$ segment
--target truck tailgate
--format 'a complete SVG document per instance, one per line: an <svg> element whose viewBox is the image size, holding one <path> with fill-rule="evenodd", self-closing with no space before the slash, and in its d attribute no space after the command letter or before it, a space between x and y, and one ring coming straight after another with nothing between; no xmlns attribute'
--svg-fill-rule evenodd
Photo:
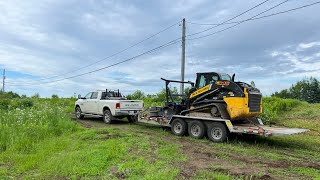
<svg viewBox="0 0 320 180"><path fill-rule="evenodd" d="M135 110L139 110L143 108L143 101L137 100L121 100L120 103L120 109Z"/></svg>
<svg viewBox="0 0 320 180"><path fill-rule="evenodd" d="M292 128L276 127L272 127L264 125L257 125L247 124L243 124L241 125L234 125L233 128L233 132L238 133L251 134L255 134L265 136L283 136L296 134L305 132L309 131L308 129Z"/></svg>

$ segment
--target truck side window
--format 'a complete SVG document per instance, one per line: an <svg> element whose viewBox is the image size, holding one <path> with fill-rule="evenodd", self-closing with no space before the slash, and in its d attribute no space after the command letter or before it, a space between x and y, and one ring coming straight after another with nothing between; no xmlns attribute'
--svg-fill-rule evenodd
<svg viewBox="0 0 320 180"><path fill-rule="evenodd" d="M97 99L98 95L98 92L93 92L91 96L91 99Z"/></svg>
<svg viewBox="0 0 320 180"><path fill-rule="evenodd" d="M90 99L92 94L92 92L88 93L85 97L86 99Z"/></svg>

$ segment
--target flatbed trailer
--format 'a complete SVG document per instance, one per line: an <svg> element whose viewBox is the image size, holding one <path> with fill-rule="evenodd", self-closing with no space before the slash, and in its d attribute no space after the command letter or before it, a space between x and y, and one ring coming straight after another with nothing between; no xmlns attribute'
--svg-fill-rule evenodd
<svg viewBox="0 0 320 180"><path fill-rule="evenodd" d="M222 142L226 140L231 133L240 134L248 134L262 136L266 137L273 136L283 136L296 134L305 132L310 130L305 129L270 126L264 125L260 119L256 119L255 122L247 120L243 121L231 121L227 119L215 118L209 117L209 114L197 114L197 116L187 115L158 116L150 116L142 112L139 116L137 121L143 123L151 124L160 126L165 127L170 127L173 134L180 136L183 136L189 134L191 137L200 139L206 135L211 141L216 142Z"/></svg>
<svg viewBox="0 0 320 180"><path fill-rule="evenodd" d="M232 119L227 111L223 111L224 101L220 100L212 99L203 100L209 94L216 91L214 90L197 98L204 101L202 101L203 105L195 106L191 108L186 104L190 103L190 97L195 92L202 91L202 88L192 93L187 96L184 94L172 94L168 83L190 84L193 88L195 83L188 81L189 82L170 80L160 78L165 81L166 89L166 100L164 106L154 106L139 112L137 122L146 123L166 127L170 127L173 134L180 136L188 135L194 138L201 139L206 135L212 142L225 142L230 134L246 134L257 135L266 137L273 136L280 136L291 135L301 133L308 131L307 129L277 127L264 125L262 121L256 116L244 116L240 119ZM252 102L250 103L256 103L261 110L261 99L260 102ZM176 102L174 97L180 97L180 101ZM212 103L215 105L216 109L211 109ZM212 85L208 85L203 87L204 88ZM182 98L186 96L186 100ZM250 104L249 99L247 104ZM242 106L241 107L237 110L241 110Z"/></svg>

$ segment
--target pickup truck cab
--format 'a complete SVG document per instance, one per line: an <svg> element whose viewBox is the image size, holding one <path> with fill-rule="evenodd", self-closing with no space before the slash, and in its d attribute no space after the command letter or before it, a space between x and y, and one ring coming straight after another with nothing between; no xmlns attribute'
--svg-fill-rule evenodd
<svg viewBox="0 0 320 180"><path fill-rule="evenodd" d="M98 90L96 91L90 92L84 97L80 97L75 103L75 113L77 119L83 119L85 115L102 117L105 123L109 124L117 118L122 118L127 117L129 122L133 122L137 120L137 115L143 108L143 101L139 100L127 100L123 98L119 90L115 91L105 90Z"/></svg>

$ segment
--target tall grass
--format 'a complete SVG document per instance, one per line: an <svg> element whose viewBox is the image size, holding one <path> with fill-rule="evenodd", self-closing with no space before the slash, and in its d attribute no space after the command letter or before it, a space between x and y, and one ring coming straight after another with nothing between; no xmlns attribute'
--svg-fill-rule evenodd
<svg viewBox="0 0 320 180"><path fill-rule="evenodd" d="M275 122L281 114L287 111L290 111L291 109L304 103L307 103L294 99L283 99L275 97L264 97L262 101L263 111L263 113L259 116L266 122Z"/></svg>
<svg viewBox="0 0 320 180"><path fill-rule="evenodd" d="M50 100L42 99L34 99L32 102L28 101L29 106L21 106L15 107L11 106L12 102L10 102L10 105L0 109L0 152L9 151L28 152L32 151L35 144L42 140L46 138L55 136L59 136L64 133L69 132L75 131L77 129L77 125L71 121L69 115L65 113L69 110L69 106L60 106L58 102L51 102ZM31 102L35 106L29 107ZM13 101L12 99L7 101Z"/></svg>

